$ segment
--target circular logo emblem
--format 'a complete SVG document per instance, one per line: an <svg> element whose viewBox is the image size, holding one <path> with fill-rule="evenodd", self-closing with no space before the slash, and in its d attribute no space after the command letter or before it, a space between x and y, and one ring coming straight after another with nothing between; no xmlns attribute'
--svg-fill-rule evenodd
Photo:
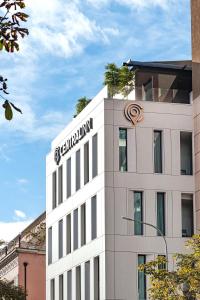
<svg viewBox="0 0 200 300"><path fill-rule="evenodd" d="M54 159L57 165L59 165L59 163L61 159L60 147L57 147L55 150L54 155Z"/></svg>
<svg viewBox="0 0 200 300"><path fill-rule="evenodd" d="M128 104L127 104L124 110L124 112L126 119L130 121L131 123L132 121L133 126L136 126L137 123L143 120L144 116L143 118L143 108L138 104L134 103L130 103Z"/></svg>

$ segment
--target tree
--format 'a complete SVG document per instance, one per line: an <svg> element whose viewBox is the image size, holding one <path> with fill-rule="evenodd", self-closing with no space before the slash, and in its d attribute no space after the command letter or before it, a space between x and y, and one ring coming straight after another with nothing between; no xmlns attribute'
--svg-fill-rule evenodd
<svg viewBox="0 0 200 300"><path fill-rule="evenodd" d="M76 109L76 113L74 117L75 117L87 106L90 102L92 100L87 98L87 97L83 97L77 100Z"/></svg>
<svg viewBox="0 0 200 300"><path fill-rule="evenodd" d="M176 254L174 257L176 266L174 271L169 271L164 268L159 267L165 263L166 263L166 259L160 256L154 261L149 262L139 267L140 271L146 272L144 273L150 277L151 286L149 290L149 295L151 300L167 300L200 299L200 235L194 235L191 239L186 242L186 247L190 252L187 254Z"/></svg>
<svg viewBox="0 0 200 300"><path fill-rule="evenodd" d="M106 70L104 74L104 85L108 85L108 91L109 97L112 97L117 94L120 93L125 97L127 97L130 92L134 89L134 86L135 72L131 70L126 66L123 66L119 68L113 63L109 64L107 64L105 68Z"/></svg>
<svg viewBox="0 0 200 300"><path fill-rule="evenodd" d="M24 300L25 298L25 294L24 290L20 287L13 285L13 283L1 280L0 281L0 300Z"/></svg>
<svg viewBox="0 0 200 300"><path fill-rule="evenodd" d="M1 11L4 11L4 14L0 18L0 51L6 51L10 53L14 53L15 51L19 51L19 39L25 37L28 33L28 29L21 26L21 22L27 22L28 15L21 11L25 8L24 0L4 0L0 1L0 5ZM5 98L5 95L8 95L7 79L0 75L0 97L4 100L3 107L5 110L5 117L7 120L11 120L13 116L13 109L21 113L23 112L12 103L12 102Z"/></svg>

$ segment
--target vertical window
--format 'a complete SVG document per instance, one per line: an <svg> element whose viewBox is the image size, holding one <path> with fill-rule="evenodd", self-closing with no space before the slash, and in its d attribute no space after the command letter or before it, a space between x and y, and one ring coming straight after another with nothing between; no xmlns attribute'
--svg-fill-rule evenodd
<svg viewBox="0 0 200 300"><path fill-rule="evenodd" d="M89 261L85 263L85 299L90 300L90 261Z"/></svg>
<svg viewBox="0 0 200 300"><path fill-rule="evenodd" d="M72 272L70 269L67 273L67 300L72 300Z"/></svg>
<svg viewBox="0 0 200 300"><path fill-rule="evenodd" d="M63 274L59 275L59 300L63 300L64 299L64 295L62 294L64 294L63 287Z"/></svg>
<svg viewBox="0 0 200 300"><path fill-rule="evenodd" d="M55 279L51 279L50 284L50 298L51 300L55 300Z"/></svg>
<svg viewBox="0 0 200 300"><path fill-rule="evenodd" d="M99 272L100 274L99 261L99 256L94 258L94 300L99 300L100 298L100 276Z"/></svg>
<svg viewBox="0 0 200 300"><path fill-rule="evenodd" d="M194 232L193 227L194 227L193 222L193 195L189 194L182 194L182 237L190 237L192 236Z"/></svg>
<svg viewBox="0 0 200 300"><path fill-rule="evenodd" d="M73 245L73 249L76 250L78 247L78 209L75 209L73 215L73 225L74 229L73 227L74 231L73 229L74 236L73 241L74 241Z"/></svg>
<svg viewBox="0 0 200 300"><path fill-rule="evenodd" d="M142 271L138 271L138 299L141 300L145 300L146 298L146 277L144 272ZM145 255L138 255L138 266L142 265L140 264L144 264L146 263L146 259Z"/></svg>
<svg viewBox="0 0 200 300"><path fill-rule="evenodd" d="M63 257L63 220L61 220L59 221L58 236L58 249L59 247L58 251L59 255L59 259Z"/></svg>
<svg viewBox="0 0 200 300"><path fill-rule="evenodd" d="M88 141L85 145L84 143L84 183L85 185L88 181L89 183L89 143Z"/></svg>
<svg viewBox="0 0 200 300"><path fill-rule="evenodd" d="M91 200L91 238L92 240L96 238L97 236L97 205L96 196L93 196Z"/></svg>
<svg viewBox="0 0 200 300"><path fill-rule="evenodd" d="M58 169L58 204L62 203L63 201L63 168L61 165Z"/></svg>
<svg viewBox="0 0 200 300"><path fill-rule="evenodd" d="M192 133L190 132L181 132L180 135L180 146L181 164L181 175L191 175L193 174L192 157Z"/></svg>
<svg viewBox="0 0 200 300"><path fill-rule="evenodd" d="M80 189L80 151L79 149L76 153L76 191Z"/></svg>
<svg viewBox="0 0 200 300"><path fill-rule="evenodd" d="M98 172L98 137L96 133L92 138L92 177L95 178L93 177L97 176Z"/></svg>
<svg viewBox="0 0 200 300"><path fill-rule="evenodd" d="M66 241L68 242L66 242L67 254L71 253L71 214L69 214L68 216L67 214L66 221L66 227L67 225L66 231L67 237Z"/></svg>
<svg viewBox="0 0 200 300"><path fill-rule="evenodd" d="M125 172L123 171L127 171L127 129L120 128L119 131L119 170Z"/></svg>
<svg viewBox="0 0 200 300"><path fill-rule="evenodd" d="M86 208L84 203L82 206L81 204L81 246L85 245L86 241Z"/></svg>
<svg viewBox="0 0 200 300"><path fill-rule="evenodd" d="M76 300L81 300L81 267L79 266L77 267L76 268Z"/></svg>
<svg viewBox="0 0 200 300"><path fill-rule="evenodd" d="M157 192L157 225L158 229L162 232L163 235L165 235L165 193L163 193L159 192L158 194ZM157 234L158 236L161 235L158 231Z"/></svg>
<svg viewBox="0 0 200 300"><path fill-rule="evenodd" d="M71 159L70 157L67 161L67 197L68 199L71 195Z"/></svg>
<svg viewBox="0 0 200 300"><path fill-rule="evenodd" d="M152 78L150 79L143 85L143 89L144 93L143 100L148 101L153 101L153 82Z"/></svg>
<svg viewBox="0 0 200 300"><path fill-rule="evenodd" d="M134 226L134 234L137 235L143 235L143 224L141 223L143 220L143 205L142 192L134 192L134 221L135 219Z"/></svg>
<svg viewBox="0 0 200 300"><path fill-rule="evenodd" d="M56 174L56 170L52 175L52 208L55 209L57 204L57 191L56 176L57 178Z"/></svg>
<svg viewBox="0 0 200 300"><path fill-rule="evenodd" d="M162 133L163 132L155 130L157 131L154 131L154 172L157 173L162 173Z"/></svg>
<svg viewBox="0 0 200 300"><path fill-rule="evenodd" d="M51 264L52 262L52 227L48 228L48 264Z"/></svg>

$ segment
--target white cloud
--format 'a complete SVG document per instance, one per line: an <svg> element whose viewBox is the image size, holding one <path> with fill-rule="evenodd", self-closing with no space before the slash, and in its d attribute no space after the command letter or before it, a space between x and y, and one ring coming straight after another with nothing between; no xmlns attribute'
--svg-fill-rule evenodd
<svg viewBox="0 0 200 300"><path fill-rule="evenodd" d="M30 219L30 220L14 222L0 222L0 240L4 240L4 241L8 242L14 238L21 232L30 224L34 221Z"/></svg>
<svg viewBox="0 0 200 300"><path fill-rule="evenodd" d="M20 185L26 185L28 182L29 181L25 178L19 178L18 180L17 178L17 183Z"/></svg>
<svg viewBox="0 0 200 300"><path fill-rule="evenodd" d="M15 210L14 212L16 217L23 219L27 218L26 217L26 215L23 211L19 210Z"/></svg>
<svg viewBox="0 0 200 300"><path fill-rule="evenodd" d="M175 0L113 0L115 1L107 0L88 0L86 1L97 8L99 8L105 5L110 4L113 2L115 2L121 5L125 5L131 8L137 8L135 9L145 8L149 8L157 6L162 8L163 9L167 9L171 4L175 3Z"/></svg>

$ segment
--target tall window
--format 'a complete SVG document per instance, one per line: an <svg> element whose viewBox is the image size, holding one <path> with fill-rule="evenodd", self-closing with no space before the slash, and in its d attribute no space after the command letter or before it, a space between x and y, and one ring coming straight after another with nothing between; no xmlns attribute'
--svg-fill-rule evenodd
<svg viewBox="0 0 200 300"><path fill-rule="evenodd" d="M51 300L55 300L55 279L51 279L50 282L50 298Z"/></svg>
<svg viewBox="0 0 200 300"><path fill-rule="evenodd" d="M157 173L162 173L162 132L160 131L155 130L154 133L154 172Z"/></svg>
<svg viewBox="0 0 200 300"><path fill-rule="evenodd" d="M85 263L85 299L90 300L90 261L89 261Z"/></svg>
<svg viewBox="0 0 200 300"><path fill-rule="evenodd" d="M149 101L153 101L153 82L152 78L150 79L143 85L143 89L144 93L143 96L143 100Z"/></svg>
<svg viewBox="0 0 200 300"><path fill-rule="evenodd" d="M72 300L72 272L70 269L67 273L67 300Z"/></svg>
<svg viewBox="0 0 200 300"><path fill-rule="evenodd" d="M119 170L122 171L127 171L127 129L120 128L119 131Z"/></svg>
<svg viewBox="0 0 200 300"><path fill-rule="evenodd" d="M99 256L98 256L94 258L94 300L99 300L100 298L100 271Z"/></svg>
<svg viewBox="0 0 200 300"><path fill-rule="evenodd" d="M192 133L190 132L181 132L180 135L180 146L181 164L181 175L191 175L193 174L192 157Z"/></svg>
<svg viewBox="0 0 200 300"><path fill-rule="evenodd" d="M48 264L51 264L52 262L52 227L48 228Z"/></svg>
<svg viewBox="0 0 200 300"><path fill-rule="evenodd" d="M86 208L84 203L82 206L81 204L81 246L85 245L86 241Z"/></svg>
<svg viewBox="0 0 200 300"><path fill-rule="evenodd" d="M80 189L80 151L79 149L76 153L76 191Z"/></svg>
<svg viewBox="0 0 200 300"><path fill-rule="evenodd" d="M165 193L163 193L159 192L158 194L157 192L157 225L158 229L162 232L163 235L165 235ZM158 236L161 235L158 231L157 234Z"/></svg>
<svg viewBox="0 0 200 300"><path fill-rule="evenodd" d="M67 254L71 253L71 214L68 214L66 218L66 228L67 226L66 231L67 236L66 243L66 248L67 248L66 250Z"/></svg>
<svg viewBox="0 0 200 300"><path fill-rule="evenodd" d="M93 179L96 175L97 177L98 171L98 137L96 133L92 138L92 177Z"/></svg>
<svg viewBox="0 0 200 300"><path fill-rule="evenodd" d="M59 259L63 257L63 220L61 220L59 221L58 232L58 247Z"/></svg>
<svg viewBox="0 0 200 300"><path fill-rule="evenodd" d="M58 169L58 204L61 204L63 201L63 169L62 164Z"/></svg>
<svg viewBox="0 0 200 300"><path fill-rule="evenodd" d="M85 185L88 181L89 183L89 143L88 141L85 145L84 143L84 183Z"/></svg>
<svg viewBox="0 0 200 300"><path fill-rule="evenodd" d="M57 205L57 184L56 180L57 182L56 178L57 177L56 175L56 170L52 175L52 208L55 209Z"/></svg>
<svg viewBox="0 0 200 300"><path fill-rule="evenodd" d="M96 238L97 236L97 203L96 196L93 196L91 200L91 236L92 240Z"/></svg>
<svg viewBox="0 0 200 300"><path fill-rule="evenodd" d="M134 226L134 234L137 235L143 235L143 224L141 223L143 220L143 205L142 192L134 192L134 221L135 219Z"/></svg>
<svg viewBox="0 0 200 300"><path fill-rule="evenodd" d="M81 300L81 267L79 266L77 267L76 268L76 300Z"/></svg>
<svg viewBox="0 0 200 300"><path fill-rule="evenodd" d="M138 299L141 300L146 300L146 277L144 272L142 271L138 271ZM146 262L146 256L144 255L138 255L138 266L142 265L140 264L145 264Z"/></svg>
<svg viewBox="0 0 200 300"><path fill-rule="evenodd" d="M63 285L63 274L59 275L59 300L63 300L64 299L64 295L62 294L64 294Z"/></svg>
<svg viewBox="0 0 200 300"><path fill-rule="evenodd" d="M73 215L73 222L74 228L73 228L74 235L73 242L74 240L73 246L73 248L75 251L78 247L78 209L75 209Z"/></svg>
<svg viewBox="0 0 200 300"><path fill-rule="evenodd" d="M193 195L189 194L182 194L182 237L190 237L193 235L194 231L193 226L194 228L193 217Z"/></svg>
<svg viewBox="0 0 200 300"><path fill-rule="evenodd" d="M71 159L70 157L67 161L67 197L68 199L71 195Z"/></svg>

